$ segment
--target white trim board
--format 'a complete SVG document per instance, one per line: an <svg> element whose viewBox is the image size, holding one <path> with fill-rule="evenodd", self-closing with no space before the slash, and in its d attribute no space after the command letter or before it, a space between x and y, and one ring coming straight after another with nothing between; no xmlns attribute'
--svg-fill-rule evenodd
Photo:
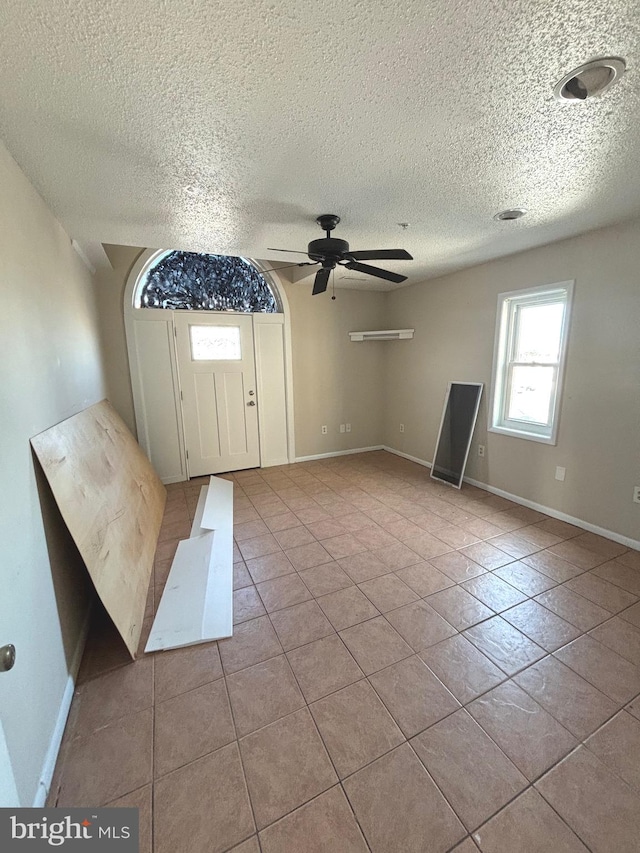
<svg viewBox="0 0 640 853"><path fill-rule="evenodd" d="M231 636L233 625L233 482L212 476L208 485L201 489L189 540L180 540L145 649L149 652L183 647Z"/></svg>
<svg viewBox="0 0 640 853"><path fill-rule="evenodd" d="M233 483L227 480L211 476L205 499L201 524L205 527L214 526L215 533L209 573L205 593L205 600L202 630L205 640L232 636L233 632Z"/></svg>
<svg viewBox="0 0 640 853"><path fill-rule="evenodd" d="M395 455L399 456L415 463L424 467L431 469L432 467L432 463L422 459L392 448L388 446L383 446L382 449Z"/></svg>
<svg viewBox="0 0 640 853"><path fill-rule="evenodd" d="M190 533L190 539L208 532L205 528L202 527L202 520L207 496L208 490L208 486L202 486L200 492L192 525Z"/></svg>
<svg viewBox="0 0 640 853"><path fill-rule="evenodd" d="M636 540L557 510L530 500L468 477L464 477L464 482L516 503L543 513L549 516L568 523L609 539L632 549L640 550L640 540ZM425 467L431 468L431 463L409 455L385 445L383 449L393 454L410 460Z"/></svg>
<svg viewBox="0 0 640 853"><path fill-rule="evenodd" d="M232 527L233 499L233 481L211 476L206 495L201 522L201 527L206 530L220 530L229 525Z"/></svg>
<svg viewBox="0 0 640 853"><path fill-rule="evenodd" d="M209 531L201 535L180 541L171 568L145 649L146 653L171 648L177 648L203 641L203 626L205 614L205 594L209 577L212 551L215 532Z"/></svg>
<svg viewBox="0 0 640 853"><path fill-rule="evenodd" d="M382 445L336 451L299 457L295 458L295 463L319 460L329 458L362 453L387 449Z"/></svg>
<svg viewBox="0 0 640 853"><path fill-rule="evenodd" d="M43 763L39 781L32 805L33 808L42 808L45 804L50 791L51 784L74 694L76 681L89 632L93 604L90 604L81 630L71 663L68 677L60 704L56 721L45 758Z"/></svg>

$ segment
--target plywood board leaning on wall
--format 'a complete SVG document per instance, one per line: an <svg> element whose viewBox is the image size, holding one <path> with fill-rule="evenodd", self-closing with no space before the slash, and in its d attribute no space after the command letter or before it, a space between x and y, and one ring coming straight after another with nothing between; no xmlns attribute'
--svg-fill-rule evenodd
<svg viewBox="0 0 640 853"><path fill-rule="evenodd" d="M166 490L130 431L108 401L103 400L31 439L31 443L47 478L63 518L77 546L99 596L134 660L138 649L155 551L166 499Z"/></svg>

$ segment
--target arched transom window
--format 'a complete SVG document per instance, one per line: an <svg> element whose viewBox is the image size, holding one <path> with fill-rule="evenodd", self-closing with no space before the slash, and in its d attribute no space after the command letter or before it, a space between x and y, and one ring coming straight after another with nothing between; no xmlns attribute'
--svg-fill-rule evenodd
<svg viewBox="0 0 640 853"><path fill-rule="evenodd" d="M281 309L275 291L258 268L248 261L239 257L172 251L163 255L147 269L137 289L134 307L143 308L225 311L248 313L279 313Z"/></svg>

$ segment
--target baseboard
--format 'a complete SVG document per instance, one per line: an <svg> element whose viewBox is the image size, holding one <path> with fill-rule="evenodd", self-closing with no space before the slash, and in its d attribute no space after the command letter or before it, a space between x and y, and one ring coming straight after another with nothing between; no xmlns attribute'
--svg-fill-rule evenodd
<svg viewBox="0 0 640 853"><path fill-rule="evenodd" d="M431 469L432 463L401 451L395 449L388 446L383 446L382 450L384 450L413 462L424 467Z"/></svg>
<svg viewBox="0 0 640 853"><path fill-rule="evenodd" d="M57 719L43 765L38 786L33 803L33 808L41 808L45 805L49 792L63 736L75 690L75 685L89 631L92 606L90 605L87 612L74 653L64 692L58 712Z"/></svg>
<svg viewBox="0 0 640 853"><path fill-rule="evenodd" d="M337 451L300 457L296 457L295 463L312 461L347 455L350 455L386 449L381 445Z"/></svg>
<svg viewBox="0 0 640 853"><path fill-rule="evenodd" d="M523 506L536 510L556 519L566 522L585 530L601 536L633 549L640 550L640 540L636 540L613 531L604 528L555 509L530 500L468 477L464 477L463 482L467 483ZM431 468L431 463L384 445L383 449L393 454L407 459L425 467Z"/></svg>
<svg viewBox="0 0 640 853"><path fill-rule="evenodd" d="M484 483L465 477L463 481L496 495L545 514L626 546L633 549L640 550L640 541L623 535L575 517L555 509L521 497Z"/></svg>

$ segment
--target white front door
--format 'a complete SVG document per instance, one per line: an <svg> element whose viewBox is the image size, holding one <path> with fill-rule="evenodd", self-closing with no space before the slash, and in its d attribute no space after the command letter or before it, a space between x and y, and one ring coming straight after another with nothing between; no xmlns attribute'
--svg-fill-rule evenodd
<svg viewBox="0 0 640 853"><path fill-rule="evenodd" d="M201 312L175 313L177 352L189 476L199 476L256 467L260 465L252 316L248 315Z"/></svg>

